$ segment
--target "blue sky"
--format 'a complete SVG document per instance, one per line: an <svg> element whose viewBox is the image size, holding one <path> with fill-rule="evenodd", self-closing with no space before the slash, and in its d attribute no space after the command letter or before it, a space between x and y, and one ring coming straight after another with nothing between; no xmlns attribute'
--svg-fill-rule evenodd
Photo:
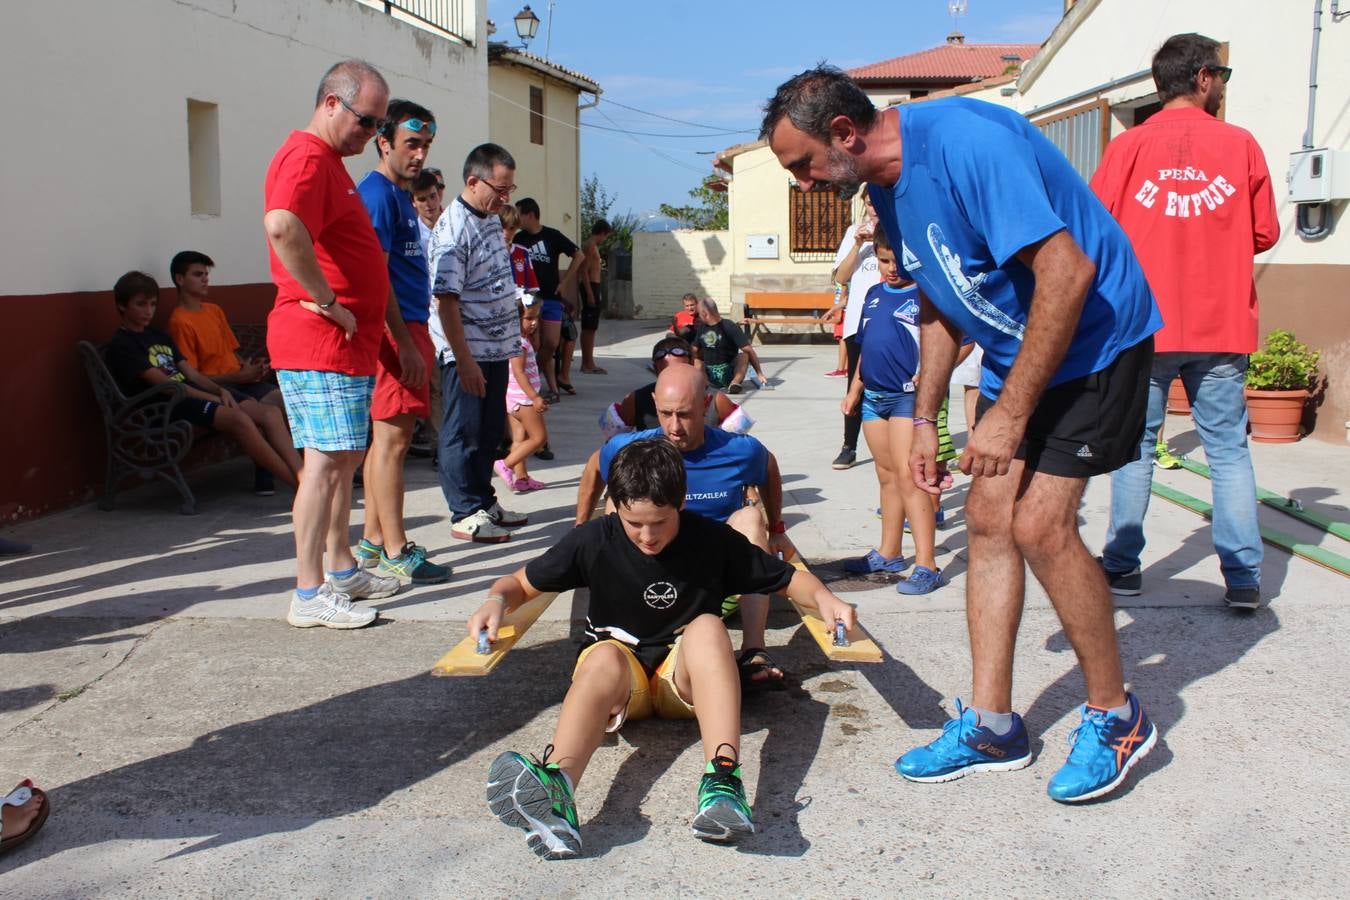
<svg viewBox="0 0 1350 900"><path fill-rule="evenodd" d="M823 59L847 69L940 45L953 27L946 0L826 0L780 0L774 4L739 0L555 0L550 39L548 0L530 0L541 26L529 50L550 60L588 75L604 89L600 106L583 113L581 176L598 174L605 189L619 198L614 211L651 212L663 202L679 205L689 202L686 194L711 168L711 152L756 137L761 105L781 81ZM1062 14L1063 0L968 0L968 13L957 22L968 42L1042 42ZM490 0L488 16L499 26L494 39L517 44L513 21L524 0ZM708 127L698 128L640 114L615 103ZM637 135L603 131L590 125L651 134Z"/></svg>

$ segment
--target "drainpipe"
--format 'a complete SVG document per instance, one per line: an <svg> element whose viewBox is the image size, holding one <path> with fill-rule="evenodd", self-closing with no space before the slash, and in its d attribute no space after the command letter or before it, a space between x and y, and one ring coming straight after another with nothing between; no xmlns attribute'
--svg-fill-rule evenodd
<svg viewBox="0 0 1350 900"><path fill-rule="evenodd" d="M1318 58L1320 45L1322 9L1322 0L1314 0L1313 34L1310 64L1307 124L1303 137L1303 150L1313 149L1313 142L1317 81ZM1307 239L1315 239L1323 237L1330 232L1328 211L1322 203L1314 204L1299 204L1296 213L1296 229L1301 236ZM1318 224L1314 226L1311 221L1311 214L1315 208L1319 214ZM1333 0L1332 15L1338 18L1337 0Z"/></svg>

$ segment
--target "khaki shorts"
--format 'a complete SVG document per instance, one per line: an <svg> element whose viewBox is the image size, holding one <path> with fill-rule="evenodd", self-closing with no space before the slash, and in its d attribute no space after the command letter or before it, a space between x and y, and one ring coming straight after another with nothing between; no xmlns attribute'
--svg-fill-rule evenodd
<svg viewBox="0 0 1350 900"><path fill-rule="evenodd" d="M625 709L611 719L605 730L610 733L617 732L628 719L638 720L653 717L668 719L689 719L695 716L693 705L680 696L672 679L680 646L678 639L654 674L649 676L631 648L619 641L611 639L597 642L585 648L578 657L573 676L595 648L607 644L619 649L628 663L630 672L630 696Z"/></svg>

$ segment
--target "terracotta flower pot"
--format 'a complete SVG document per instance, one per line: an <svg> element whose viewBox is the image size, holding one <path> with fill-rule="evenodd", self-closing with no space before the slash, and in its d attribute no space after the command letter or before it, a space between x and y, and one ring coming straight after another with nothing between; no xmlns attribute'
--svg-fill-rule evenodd
<svg viewBox="0 0 1350 900"><path fill-rule="evenodd" d="M1278 443L1296 442L1301 436L1301 422L1305 405L1309 395L1307 389L1289 390L1259 390L1246 389L1246 395L1252 439L1259 442Z"/></svg>
<svg viewBox="0 0 1350 900"><path fill-rule="evenodd" d="M1173 379L1169 387L1167 398L1166 411L1171 414L1184 415L1189 415L1191 411L1188 397L1180 377Z"/></svg>

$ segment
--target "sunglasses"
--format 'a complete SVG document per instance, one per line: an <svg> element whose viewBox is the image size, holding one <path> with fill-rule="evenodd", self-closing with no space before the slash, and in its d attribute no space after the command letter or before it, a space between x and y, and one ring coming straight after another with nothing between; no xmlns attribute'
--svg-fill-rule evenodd
<svg viewBox="0 0 1350 900"><path fill-rule="evenodd" d="M357 119L359 126L364 129L377 129L385 122L384 118L371 115L364 115L359 113L354 109L342 98L338 96L340 104Z"/></svg>
<svg viewBox="0 0 1350 900"><path fill-rule="evenodd" d="M1205 65L1196 68L1195 73L1197 74L1201 71L1207 70L1214 76L1218 78L1225 84L1229 82L1232 75L1233 69L1227 66L1213 65Z"/></svg>
<svg viewBox="0 0 1350 900"><path fill-rule="evenodd" d="M653 352L653 360L659 360L667 356L686 357L691 356L690 351L682 347L672 347L657 350Z"/></svg>
<svg viewBox="0 0 1350 900"><path fill-rule="evenodd" d="M409 118L398 123L398 127L403 127L415 133L419 133L425 129L430 136L434 137L437 132L437 123L433 121L430 122L415 118Z"/></svg>

